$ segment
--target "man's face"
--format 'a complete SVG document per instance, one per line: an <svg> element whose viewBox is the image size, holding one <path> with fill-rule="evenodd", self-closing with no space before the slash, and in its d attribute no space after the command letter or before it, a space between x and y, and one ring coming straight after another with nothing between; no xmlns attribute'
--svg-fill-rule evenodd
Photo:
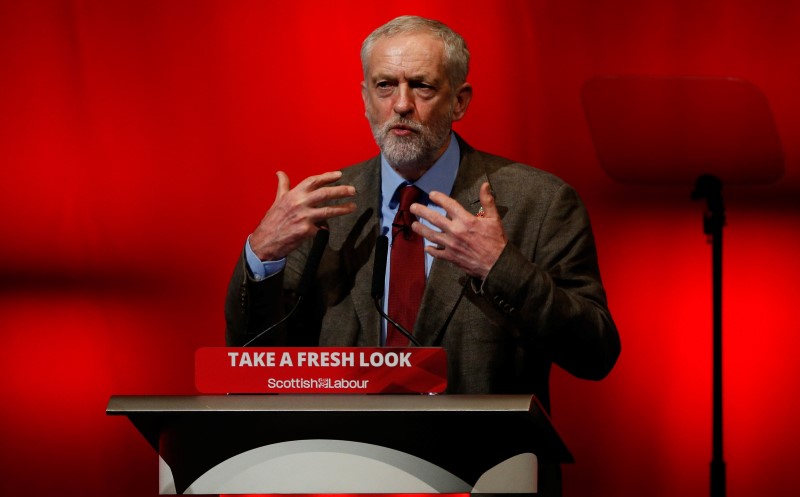
<svg viewBox="0 0 800 497"><path fill-rule="evenodd" d="M472 90L466 83L454 91L445 73L443 43L432 35L419 33L379 39L374 45L367 62L362 90L366 114L376 141L383 154L399 174L409 180L416 180L443 154L448 145L452 122L463 118Z"/></svg>

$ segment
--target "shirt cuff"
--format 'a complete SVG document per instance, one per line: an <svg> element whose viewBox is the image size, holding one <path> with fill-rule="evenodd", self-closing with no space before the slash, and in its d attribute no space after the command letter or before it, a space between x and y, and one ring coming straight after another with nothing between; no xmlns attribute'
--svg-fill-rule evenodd
<svg viewBox="0 0 800 497"><path fill-rule="evenodd" d="M253 251L250 245L250 239L249 236L245 244L245 252L247 265L252 277L256 281L261 281L281 272L284 268L286 264L286 259L284 258L274 261L261 261Z"/></svg>

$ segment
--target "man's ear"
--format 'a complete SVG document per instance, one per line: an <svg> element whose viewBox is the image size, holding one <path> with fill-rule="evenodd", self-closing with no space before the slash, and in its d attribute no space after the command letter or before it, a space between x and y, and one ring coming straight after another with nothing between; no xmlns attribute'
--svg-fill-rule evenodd
<svg viewBox="0 0 800 497"><path fill-rule="evenodd" d="M471 84L464 82L459 88L456 93L455 100L455 104L453 110L453 121L458 121L463 118L472 99L472 88Z"/></svg>
<svg viewBox="0 0 800 497"><path fill-rule="evenodd" d="M367 114L367 89L366 82L362 80L361 85L361 92L362 100L364 104L364 111L365 117Z"/></svg>

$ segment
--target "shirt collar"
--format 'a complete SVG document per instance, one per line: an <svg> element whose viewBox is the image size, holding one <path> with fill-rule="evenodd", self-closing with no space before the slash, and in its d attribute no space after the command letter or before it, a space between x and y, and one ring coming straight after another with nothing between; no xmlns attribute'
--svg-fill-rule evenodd
<svg viewBox="0 0 800 497"><path fill-rule="evenodd" d="M427 195L434 190L450 195L454 184L460 161L460 149L455 134L451 132L449 145L443 154L423 176L413 183ZM398 199L393 198L400 185L408 182L396 173L382 154L381 159L381 177L382 203L397 203Z"/></svg>

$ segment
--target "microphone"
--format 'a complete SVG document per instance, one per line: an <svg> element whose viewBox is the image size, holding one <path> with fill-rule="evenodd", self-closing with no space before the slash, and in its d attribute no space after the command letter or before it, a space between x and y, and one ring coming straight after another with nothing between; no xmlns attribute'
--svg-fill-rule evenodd
<svg viewBox="0 0 800 497"><path fill-rule="evenodd" d="M384 294L386 263L388 252L388 236L382 235L377 238L375 248L375 254L371 294L372 298L378 300L383 298Z"/></svg>
<svg viewBox="0 0 800 497"><path fill-rule="evenodd" d="M264 335L283 323L295 313L302 299L307 293L316 275L324 250L327 245L330 233L327 229L319 228L316 234L296 291L297 300L291 310L280 320L262 331L243 345L245 348Z"/></svg>
<svg viewBox="0 0 800 497"><path fill-rule="evenodd" d="M375 254L371 294L376 309L381 316L392 325L394 325L413 345L418 346L422 345L412 334L401 325L388 316L382 309L381 300L384 295L384 291L386 267L386 261L388 253L388 236L382 235L376 239Z"/></svg>

